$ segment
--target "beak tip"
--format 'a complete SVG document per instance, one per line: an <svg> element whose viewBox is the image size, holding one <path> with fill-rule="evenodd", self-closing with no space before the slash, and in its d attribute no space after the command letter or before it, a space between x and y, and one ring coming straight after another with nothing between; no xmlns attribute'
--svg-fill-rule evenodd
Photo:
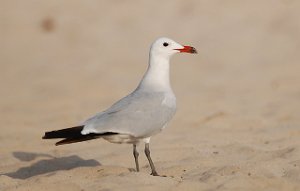
<svg viewBox="0 0 300 191"><path fill-rule="evenodd" d="M197 54L198 53L196 49L193 47L191 47L191 53L193 54Z"/></svg>

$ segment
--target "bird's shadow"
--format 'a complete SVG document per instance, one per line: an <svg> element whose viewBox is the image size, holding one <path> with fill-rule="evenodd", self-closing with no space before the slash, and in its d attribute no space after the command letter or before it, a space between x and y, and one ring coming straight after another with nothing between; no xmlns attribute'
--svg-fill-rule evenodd
<svg viewBox="0 0 300 191"><path fill-rule="evenodd" d="M80 167L90 167L99 166L101 165L98 161L94 160L85 160L75 155L65 157L61 157L57 158L47 154L37 153L17 152L13 152L13 156L21 161L30 161L35 159L38 157L46 157L49 159L43 159L36 162L26 167L19 168L18 170L14 172L10 172L2 174L10 177L16 179L26 179L35 176L61 170L68 170Z"/></svg>

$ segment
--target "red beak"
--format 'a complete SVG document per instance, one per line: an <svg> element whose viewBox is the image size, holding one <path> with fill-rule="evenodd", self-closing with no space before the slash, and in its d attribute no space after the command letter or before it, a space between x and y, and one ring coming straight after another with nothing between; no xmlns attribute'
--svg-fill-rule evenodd
<svg viewBox="0 0 300 191"><path fill-rule="evenodd" d="M180 53L189 53L196 54L197 52L197 51L194 47L188 46L184 46L184 48L180 49L173 49L176 50L180 51Z"/></svg>

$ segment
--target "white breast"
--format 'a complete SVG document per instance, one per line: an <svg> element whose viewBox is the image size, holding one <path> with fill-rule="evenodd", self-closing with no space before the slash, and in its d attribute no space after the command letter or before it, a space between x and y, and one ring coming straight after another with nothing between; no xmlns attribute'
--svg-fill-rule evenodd
<svg viewBox="0 0 300 191"><path fill-rule="evenodd" d="M167 106L171 108L176 108L176 98L174 94L172 93L174 92L169 92L165 94L164 97L163 102L162 100L162 105Z"/></svg>

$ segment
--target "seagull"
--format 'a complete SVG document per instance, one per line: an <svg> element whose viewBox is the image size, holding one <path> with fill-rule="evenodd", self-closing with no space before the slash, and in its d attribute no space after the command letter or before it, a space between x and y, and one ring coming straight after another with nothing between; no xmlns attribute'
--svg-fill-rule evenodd
<svg viewBox="0 0 300 191"><path fill-rule="evenodd" d="M100 112L88 119L78 126L54 131L46 132L42 139L63 139L55 144L61 145L85 141L100 138L102 138L112 143L127 143L133 145L133 153L137 172L139 172L139 167L137 145L141 142L145 143L145 147L144 151L151 168L151 175L155 176L159 176L156 170L153 162L150 156L150 147L149 149L150 138L163 130L174 115L176 111L176 98L171 88L169 76L170 58L177 53L197 53L196 49L191 46L184 46L166 37L162 37L153 42L150 49L148 66L147 70L139 84L133 92L116 102L109 108L102 112Z"/></svg>

